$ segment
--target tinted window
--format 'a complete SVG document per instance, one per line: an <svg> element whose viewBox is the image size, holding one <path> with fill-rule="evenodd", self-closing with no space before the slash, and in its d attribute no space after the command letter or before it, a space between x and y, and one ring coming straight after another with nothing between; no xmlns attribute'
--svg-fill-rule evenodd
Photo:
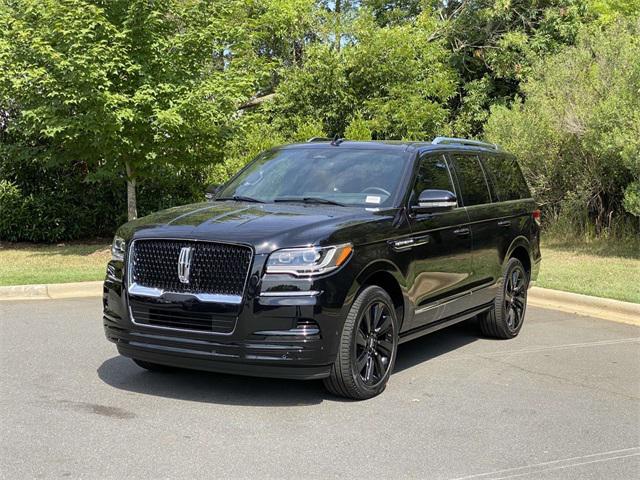
<svg viewBox="0 0 640 480"><path fill-rule="evenodd" d="M529 197L530 193L525 180L515 159L511 157L499 156L486 156L483 160L487 173L494 187L494 189L500 201L516 200Z"/></svg>
<svg viewBox="0 0 640 480"><path fill-rule="evenodd" d="M428 189L434 189L447 190L455 193L455 191L452 185L447 165L443 156L425 156L420 159L419 169L416 181L415 194L417 198L422 191Z"/></svg>
<svg viewBox="0 0 640 480"><path fill-rule="evenodd" d="M313 147L272 150L261 155L227 185L219 197L248 196L264 202L282 201L288 199L320 198L357 206L375 207L391 205L411 156L398 150L386 150L343 148L334 147L320 148Z"/></svg>
<svg viewBox="0 0 640 480"><path fill-rule="evenodd" d="M460 186L462 198L465 206L469 206L488 203L492 202L486 182L485 176L477 156L473 155L455 155L451 155L452 161Z"/></svg>

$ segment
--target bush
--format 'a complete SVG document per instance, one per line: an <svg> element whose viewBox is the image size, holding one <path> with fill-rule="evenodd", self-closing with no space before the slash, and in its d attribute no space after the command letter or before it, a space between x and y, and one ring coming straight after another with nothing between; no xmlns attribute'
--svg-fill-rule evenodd
<svg viewBox="0 0 640 480"><path fill-rule="evenodd" d="M116 177L110 177L91 181L84 164L78 164L68 167L48 167L35 160L27 164L22 163L13 171L8 171L6 163L0 175L0 206L0 240L8 241L55 242L86 238L111 237L118 226L126 221L126 202L125 179ZM139 211L141 216L157 210L203 199L205 178L203 171L180 169L173 167L159 167L152 178L143 180L139 186Z"/></svg>
<svg viewBox="0 0 640 480"><path fill-rule="evenodd" d="M600 30L583 30L577 44L543 60L535 67L531 77L524 85L525 101L518 100L509 108L500 106L493 108L485 128L486 138L502 145L518 157L535 196L542 203L547 216L580 233L602 235L614 228L627 231L628 225L637 224L630 216L639 214L637 187L640 177L640 98L637 93L640 81L640 23L637 19L631 22L618 22Z"/></svg>
<svg viewBox="0 0 640 480"><path fill-rule="evenodd" d="M0 180L0 239L4 238L15 241L18 236L21 224L23 198L20 189L13 183L6 180Z"/></svg>

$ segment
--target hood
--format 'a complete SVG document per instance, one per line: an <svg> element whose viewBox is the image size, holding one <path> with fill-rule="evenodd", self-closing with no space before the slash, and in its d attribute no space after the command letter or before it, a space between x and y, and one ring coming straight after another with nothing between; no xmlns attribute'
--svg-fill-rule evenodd
<svg viewBox="0 0 640 480"><path fill-rule="evenodd" d="M263 204L229 201L219 201L187 205L164 210L125 224L119 230L119 234L125 238L182 238L240 243L253 246L257 254L269 252L281 248L351 242L355 245L372 240L371 233L387 229L376 228L374 224L391 222L397 210L369 211L363 208L286 203Z"/></svg>

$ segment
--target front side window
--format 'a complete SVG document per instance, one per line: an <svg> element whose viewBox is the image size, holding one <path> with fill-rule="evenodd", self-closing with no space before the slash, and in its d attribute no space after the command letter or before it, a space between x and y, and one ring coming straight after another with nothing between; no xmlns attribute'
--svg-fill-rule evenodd
<svg viewBox="0 0 640 480"><path fill-rule="evenodd" d="M516 200L529 197L530 195L528 187L520 169L514 158L501 155L497 156L491 155L487 155L483 160L485 168L500 201Z"/></svg>
<svg viewBox="0 0 640 480"><path fill-rule="evenodd" d="M465 206L470 206L491 203L491 199L485 176L478 157L475 155L468 155L452 154L450 158L460 186L462 198Z"/></svg>
<svg viewBox="0 0 640 480"><path fill-rule="evenodd" d="M301 201L305 199L322 199L352 206L379 207L388 207L392 205L410 158L405 152L368 149L356 149L336 147L325 148L301 148L266 151L228 184L217 198L249 197L262 202L287 201Z"/></svg>
<svg viewBox="0 0 640 480"><path fill-rule="evenodd" d="M414 191L414 197L417 199L421 192L428 189L436 189L450 191L455 193L447 165L443 155L426 155L421 158Z"/></svg>

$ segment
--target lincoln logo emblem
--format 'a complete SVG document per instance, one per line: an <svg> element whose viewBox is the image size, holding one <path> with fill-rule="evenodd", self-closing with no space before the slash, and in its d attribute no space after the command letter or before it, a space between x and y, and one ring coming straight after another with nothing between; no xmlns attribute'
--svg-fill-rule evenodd
<svg viewBox="0 0 640 480"><path fill-rule="evenodd" d="M179 255L178 264L178 276L180 281L185 284L188 284L190 279L190 271L193 251L191 247L182 247Z"/></svg>

